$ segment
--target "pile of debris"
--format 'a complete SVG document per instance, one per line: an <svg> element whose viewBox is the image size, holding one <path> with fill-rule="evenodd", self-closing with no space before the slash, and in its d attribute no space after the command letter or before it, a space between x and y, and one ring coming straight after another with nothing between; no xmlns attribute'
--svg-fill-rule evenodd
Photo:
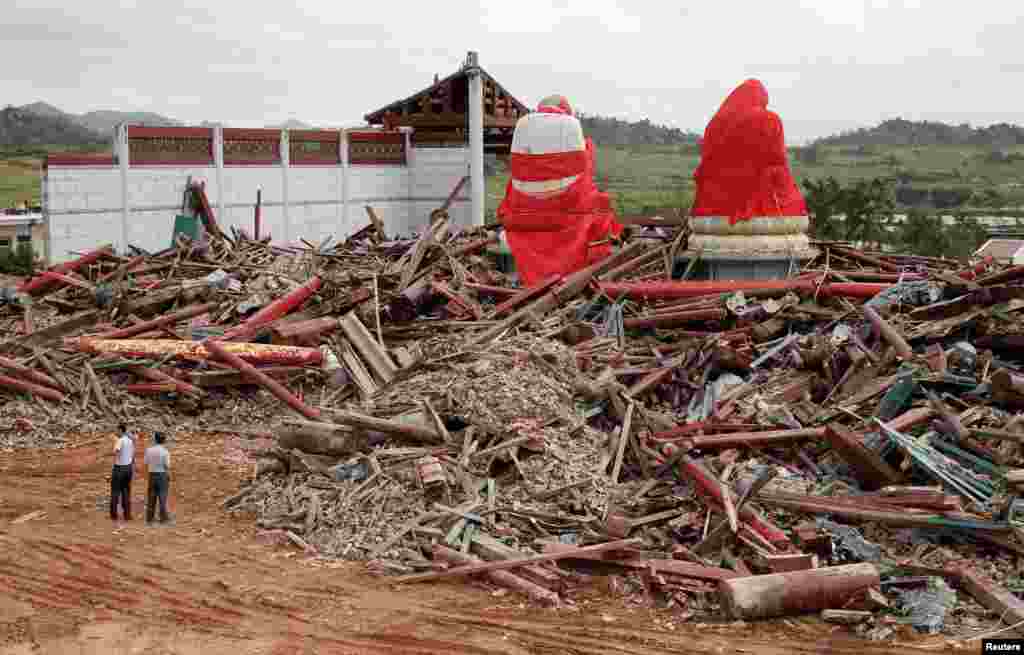
<svg viewBox="0 0 1024 655"><path fill-rule="evenodd" d="M0 388L18 397L3 408L8 433L26 435L126 417L271 440L254 455L254 474L224 508L253 514L261 528L319 556L363 560L401 584L477 575L553 606L569 601L589 572L615 573L632 581L637 601L695 616L721 613L744 620L815 611L868 637L883 638L906 624L945 633L1024 621L1015 555L1024 555L1016 487L1023 484L1024 376L1019 354L1024 341L1024 266L998 270L989 259L967 268L952 260L862 251L841 243L817 243L821 254L786 281L692 282L674 264L687 235L683 222L642 229L605 261L523 290L486 255L495 227L454 232L442 207L416 239L390 239L370 207L368 226L345 241L285 248L207 223L207 239L180 238L167 252L122 257L103 247L28 280L3 295L12 338L0 343Z"/></svg>

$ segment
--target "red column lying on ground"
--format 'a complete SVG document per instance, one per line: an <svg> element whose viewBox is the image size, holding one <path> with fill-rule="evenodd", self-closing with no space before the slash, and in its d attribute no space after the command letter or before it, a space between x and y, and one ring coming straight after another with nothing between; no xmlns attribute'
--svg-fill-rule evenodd
<svg viewBox="0 0 1024 655"><path fill-rule="evenodd" d="M1024 266L1015 266L977 280L978 284L982 286L990 286L1000 284L1004 284L1024 277Z"/></svg>
<svg viewBox="0 0 1024 655"><path fill-rule="evenodd" d="M15 361L5 357L0 356L0 368L6 369L11 372L16 373L21 377L31 382L47 386L59 391L65 390L62 384L48 375L31 369L22 365Z"/></svg>
<svg viewBox="0 0 1024 655"><path fill-rule="evenodd" d="M546 292L563 279L561 275L550 275L541 282L533 286L522 289L506 300L495 307L492 318L497 318L530 300L537 297Z"/></svg>
<svg viewBox="0 0 1024 655"><path fill-rule="evenodd" d="M818 286L815 280L806 279L782 280L728 280L708 282L703 281L643 282L615 282L597 283L600 289L614 299L626 296L635 299L660 300L694 297L716 294L729 294L739 291L749 292L758 291L794 291L817 292L822 296L841 296L855 298L869 299L893 285L878 283L828 283Z"/></svg>
<svg viewBox="0 0 1024 655"><path fill-rule="evenodd" d="M129 327L104 332L94 336L100 338L115 339L126 338L141 334L157 328L172 325L180 321L195 317L213 310L218 307L220 303L212 302L193 306L147 321L141 322Z"/></svg>
<svg viewBox="0 0 1024 655"><path fill-rule="evenodd" d="M60 284L64 284L88 290L93 289L93 285L86 281L67 274L50 271L45 271L39 275L49 281Z"/></svg>
<svg viewBox="0 0 1024 655"><path fill-rule="evenodd" d="M143 395L154 395L164 393L169 393L177 391L176 387L173 383L156 382L154 383L139 383L124 385L122 388L125 392Z"/></svg>
<svg viewBox="0 0 1024 655"><path fill-rule="evenodd" d="M175 391L199 396L205 395L205 392L199 388L181 380L176 379L160 370L143 366L132 369L132 372L154 383L168 385L173 385Z"/></svg>
<svg viewBox="0 0 1024 655"><path fill-rule="evenodd" d="M332 332L340 327L339 319L329 316L302 321L282 323L271 328L274 335L278 338L286 340L293 340L298 343L308 340L318 341L322 335Z"/></svg>
<svg viewBox="0 0 1024 655"><path fill-rule="evenodd" d="M86 337L64 339L64 345L80 352L87 352L99 354L114 354L142 359L160 359L170 356L180 359L199 361L214 359L206 346L207 341L199 342L164 339L101 339ZM243 343L224 343L223 347L244 360L267 365L298 366L319 366L323 360L323 353L317 348L300 347L241 342Z"/></svg>
<svg viewBox="0 0 1024 655"><path fill-rule="evenodd" d="M723 506L722 490L717 481L710 479L707 473L694 460L684 457L679 464L681 470L686 473L694 481L702 495L716 503L719 507ZM755 531L773 545L785 546L790 544L789 540L781 530L763 518L749 506L744 506L739 513L739 517Z"/></svg>
<svg viewBox="0 0 1024 655"><path fill-rule="evenodd" d="M972 267L958 273L958 277L967 280L973 280L985 270L994 260L993 256L989 255L984 257L981 262Z"/></svg>
<svg viewBox="0 0 1024 655"><path fill-rule="evenodd" d="M725 309L719 308L704 308L657 315L653 316L624 319L624 327L628 329L658 327L669 327L690 322L701 321L720 321L725 319L728 315Z"/></svg>
<svg viewBox="0 0 1024 655"><path fill-rule="evenodd" d="M304 284L267 305L240 325L227 331L223 336L223 340L231 340L252 335L261 326L280 318L301 306L305 301L320 289L322 282L319 276L314 276Z"/></svg>
<svg viewBox="0 0 1024 655"><path fill-rule="evenodd" d="M319 411L305 404L278 382L274 380L226 349L225 345L216 341L209 340L204 342L209 352L222 361L230 365L251 378L269 391L280 400L311 420L319 420L321 415Z"/></svg>
<svg viewBox="0 0 1024 655"><path fill-rule="evenodd" d="M61 264L48 270L52 273L65 274L79 269L97 261L102 257L110 255L111 251L109 246L105 246L96 250L88 252L75 260ZM58 283L45 276L41 275L24 281L17 291L31 295L47 291Z"/></svg>
<svg viewBox="0 0 1024 655"><path fill-rule="evenodd" d="M5 375L0 375L0 387L4 387L34 394L52 401L58 403L65 400L65 396L59 392L47 387L9 377Z"/></svg>

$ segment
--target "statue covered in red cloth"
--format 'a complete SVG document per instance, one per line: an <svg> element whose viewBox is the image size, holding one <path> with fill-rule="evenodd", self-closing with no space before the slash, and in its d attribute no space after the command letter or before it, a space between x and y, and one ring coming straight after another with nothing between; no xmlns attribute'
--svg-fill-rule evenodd
<svg viewBox="0 0 1024 655"><path fill-rule="evenodd" d="M691 214L692 235L689 246L711 251L738 253L747 251L764 254L788 252L802 258L809 254L807 207L789 169L782 122L778 115L768 109L768 93L760 81L751 78L739 86L728 96L706 128L701 146L701 161L694 174L697 190Z"/></svg>
<svg viewBox="0 0 1024 655"><path fill-rule="evenodd" d="M511 159L511 177L497 214L505 229L505 238L516 263L517 271L524 286L533 286L553 275L567 275L611 254L609 238L618 236L623 229L617 220L608 195L599 191L594 182L595 159L592 141L584 137L580 121L573 116L571 105L565 97L556 95L543 100L536 111L519 119L514 132Z"/></svg>

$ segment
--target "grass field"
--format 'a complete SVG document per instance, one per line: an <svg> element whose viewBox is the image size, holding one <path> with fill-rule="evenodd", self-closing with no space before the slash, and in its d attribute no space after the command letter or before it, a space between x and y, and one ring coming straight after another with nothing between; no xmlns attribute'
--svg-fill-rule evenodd
<svg viewBox="0 0 1024 655"><path fill-rule="evenodd" d="M833 176L842 182L897 176L910 186L923 189L946 188L968 188L980 199L1000 197L1007 207L1024 208L1024 146L1008 153L1020 156L1004 163L989 161L989 148L930 147L890 147L864 150L848 147L823 147L818 150L817 161L810 162L791 153L790 165L799 185L803 179ZM699 162L699 154L694 146L597 147L597 183L601 189L612 193L620 215L643 214L657 208L689 207L694 191L692 175ZM508 174L500 174L488 180L488 210L494 211L504 194ZM991 206L979 206L972 201L971 208L987 211Z"/></svg>
<svg viewBox="0 0 1024 655"><path fill-rule="evenodd" d="M1009 152L1010 160L1001 162L992 160L989 149L939 146L862 148L833 146L818 148L816 161L791 153L791 166L798 183L807 178L834 176L842 182L879 177L898 177L906 184L918 189L965 189L975 192L968 206L977 211L988 211L1000 205L1020 211L1024 206L1024 146ZM640 146L620 147L602 146L597 148L597 181L600 188L610 192L621 215L643 214L661 208L690 207L694 190L692 175L699 161L698 149L691 145L677 146ZM40 199L40 164L45 148L31 152L0 152L0 209L24 201L38 203ZM494 213L504 194L508 174L500 172L487 180L487 211Z"/></svg>
<svg viewBox="0 0 1024 655"><path fill-rule="evenodd" d="M0 208L5 208L13 206L20 202L38 204L40 199L40 160L32 158L13 158L0 161Z"/></svg>

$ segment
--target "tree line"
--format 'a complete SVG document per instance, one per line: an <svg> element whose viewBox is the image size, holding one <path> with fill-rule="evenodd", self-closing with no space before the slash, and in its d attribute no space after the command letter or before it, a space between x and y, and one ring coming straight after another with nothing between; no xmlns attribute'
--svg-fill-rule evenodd
<svg viewBox="0 0 1024 655"><path fill-rule="evenodd" d="M596 145L618 146L639 145L694 145L698 143L700 135L677 128L656 124L647 119L636 122L626 121L618 118L595 115L580 114L579 119L586 135L590 137Z"/></svg>
<svg viewBox="0 0 1024 655"><path fill-rule="evenodd" d="M962 214L954 214L952 224L946 224L941 215L914 209L907 212L900 221L896 215L896 204L891 181L881 178L862 180L843 185L833 177L808 179L803 182L804 194L811 220L813 238L825 241L846 241L880 249L890 249L928 256L967 259L988 239L987 228L974 217Z"/></svg>
<svg viewBox="0 0 1024 655"><path fill-rule="evenodd" d="M877 126L869 128L860 128L817 140L816 144L834 146L931 146L936 145L1005 148L1024 144L1024 127L1005 123L976 128L966 124L952 125L931 121L911 121L899 118L884 121Z"/></svg>

